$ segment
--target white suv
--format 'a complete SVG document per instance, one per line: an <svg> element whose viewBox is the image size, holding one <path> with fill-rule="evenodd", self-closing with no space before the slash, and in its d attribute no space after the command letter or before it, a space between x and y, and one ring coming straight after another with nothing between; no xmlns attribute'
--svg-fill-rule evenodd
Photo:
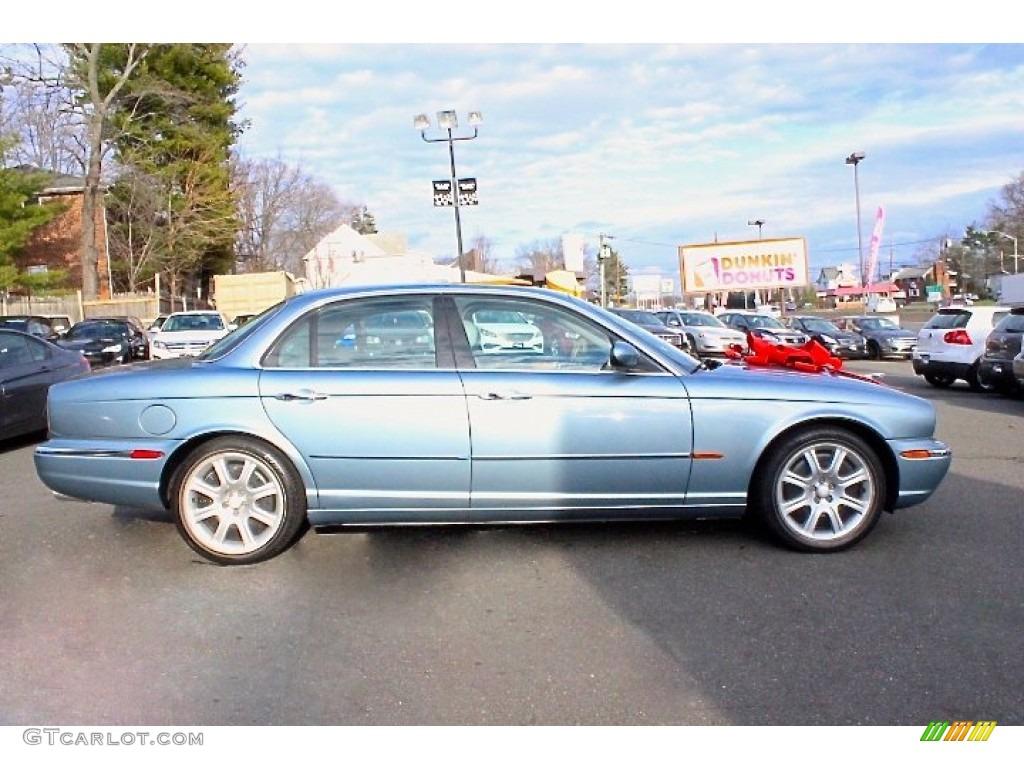
<svg viewBox="0 0 1024 768"><path fill-rule="evenodd" d="M994 387L978 378L979 363L984 352L987 337L999 321L1011 310L1007 307L997 306L960 306L942 308L921 328L912 357L914 374L922 375L929 384L942 388L949 387L958 379L965 380L973 391L989 391Z"/></svg>

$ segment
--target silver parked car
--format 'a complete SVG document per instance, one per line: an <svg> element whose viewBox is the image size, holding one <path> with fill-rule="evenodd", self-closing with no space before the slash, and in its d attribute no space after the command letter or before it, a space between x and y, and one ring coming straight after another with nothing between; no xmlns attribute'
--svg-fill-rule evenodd
<svg viewBox="0 0 1024 768"><path fill-rule="evenodd" d="M668 309L654 313L670 328L682 331L687 337L691 352L703 357L708 356L724 356L731 347L738 347L744 352L747 347L746 334L728 326L711 313L695 310Z"/></svg>
<svg viewBox="0 0 1024 768"><path fill-rule="evenodd" d="M212 345L200 355L106 370L50 388L50 439L35 449L35 467L44 485L66 496L114 505L171 510L184 541L207 559L222 564L252 563L277 555L293 544L308 526L577 521L756 516L785 546L822 553L849 548L870 532L883 512L922 503L932 494L951 466L950 449L935 438L936 412L930 402L878 383L827 369L817 373L759 367L749 362L705 363L606 310L564 294L527 287L450 284L333 289L295 295ZM470 343L476 319L513 312L546 335L544 343L493 353ZM426 312L433 332L416 336L351 333L352 328L380 328L389 316Z"/></svg>

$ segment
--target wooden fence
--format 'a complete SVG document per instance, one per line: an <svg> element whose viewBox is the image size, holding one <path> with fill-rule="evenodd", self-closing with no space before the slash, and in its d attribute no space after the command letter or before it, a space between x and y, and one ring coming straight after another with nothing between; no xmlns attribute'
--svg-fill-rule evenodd
<svg viewBox="0 0 1024 768"><path fill-rule="evenodd" d="M93 317L127 316L137 318L147 324L159 315L181 310L209 308L207 302L179 297L173 300L167 297L159 297L153 293L116 294L112 299L84 301L80 292L58 296L30 297L0 295L0 315L66 315L74 322Z"/></svg>

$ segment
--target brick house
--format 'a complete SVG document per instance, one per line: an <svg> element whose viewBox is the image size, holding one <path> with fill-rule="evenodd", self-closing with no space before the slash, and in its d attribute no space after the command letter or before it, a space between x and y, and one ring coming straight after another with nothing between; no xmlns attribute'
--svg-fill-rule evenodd
<svg viewBox="0 0 1024 768"><path fill-rule="evenodd" d="M82 287L81 247L84 192L84 178L58 174L51 174L48 183L35 200L36 205L61 204L67 207L64 212L34 232L26 244L21 254L14 259L22 271L36 271L66 269L69 276L69 285L74 291ZM106 232L105 211L101 203L95 215L95 238L98 257L98 276L99 298L104 299L110 298L110 288ZM25 167L26 172L38 169Z"/></svg>

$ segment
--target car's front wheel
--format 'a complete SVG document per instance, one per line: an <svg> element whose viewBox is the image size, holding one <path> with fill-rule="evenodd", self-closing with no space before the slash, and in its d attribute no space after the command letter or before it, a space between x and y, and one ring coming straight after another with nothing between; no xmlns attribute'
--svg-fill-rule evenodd
<svg viewBox="0 0 1024 768"><path fill-rule="evenodd" d="M995 392L998 388L997 384L982 374L977 364L970 369L967 378L967 382L971 390L977 392Z"/></svg>
<svg viewBox="0 0 1024 768"><path fill-rule="evenodd" d="M195 449L186 459L176 473L171 488L171 500L178 530L187 543L202 556L219 564L249 564L272 558L289 547L303 531L306 520L306 505L304 489L289 461L277 450L261 441L242 436L217 438Z"/></svg>
<svg viewBox="0 0 1024 768"><path fill-rule="evenodd" d="M852 546L869 533L880 517L885 496L885 474L877 454L863 439L846 430L814 428L793 434L771 449L770 457L760 468L752 488L754 509L772 533L787 546L798 550L817 552L838 551Z"/></svg>

